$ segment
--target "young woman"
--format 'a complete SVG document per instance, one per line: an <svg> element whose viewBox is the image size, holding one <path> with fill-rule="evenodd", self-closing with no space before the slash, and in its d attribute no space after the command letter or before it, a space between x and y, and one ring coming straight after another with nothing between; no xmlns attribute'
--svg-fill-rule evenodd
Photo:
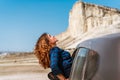
<svg viewBox="0 0 120 80"><path fill-rule="evenodd" d="M39 64L41 64L45 69L47 68L51 68L52 72L48 74L48 77L52 80L68 80L70 73L73 59L72 58L69 52L65 51L66 50L60 49L60 48L56 46L56 42L58 41L55 37L49 34L45 33L43 33L38 40L35 46L34 53L38 59L39 60Z"/></svg>

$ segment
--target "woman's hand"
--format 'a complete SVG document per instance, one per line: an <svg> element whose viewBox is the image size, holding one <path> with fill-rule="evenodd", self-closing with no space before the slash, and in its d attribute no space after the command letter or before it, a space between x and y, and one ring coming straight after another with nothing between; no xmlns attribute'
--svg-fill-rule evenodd
<svg viewBox="0 0 120 80"><path fill-rule="evenodd" d="M65 75L59 74L56 76L61 80L66 80L64 76Z"/></svg>
<svg viewBox="0 0 120 80"><path fill-rule="evenodd" d="M69 78L66 79L62 74L60 74L56 76L61 80L69 80Z"/></svg>
<svg viewBox="0 0 120 80"><path fill-rule="evenodd" d="M69 78L68 78L64 80L69 80Z"/></svg>

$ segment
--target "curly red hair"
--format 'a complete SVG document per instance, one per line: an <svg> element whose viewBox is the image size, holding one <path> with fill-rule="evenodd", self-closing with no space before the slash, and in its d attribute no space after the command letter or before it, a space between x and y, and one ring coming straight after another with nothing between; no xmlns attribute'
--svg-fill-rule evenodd
<svg viewBox="0 0 120 80"><path fill-rule="evenodd" d="M43 33L39 38L36 43L34 50L34 54L35 54L39 61L39 65L40 63L44 68L45 69L50 67L50 63L49 52L51 48L52 48L50 44L49 45L48 34L47 33Z"/></svg>

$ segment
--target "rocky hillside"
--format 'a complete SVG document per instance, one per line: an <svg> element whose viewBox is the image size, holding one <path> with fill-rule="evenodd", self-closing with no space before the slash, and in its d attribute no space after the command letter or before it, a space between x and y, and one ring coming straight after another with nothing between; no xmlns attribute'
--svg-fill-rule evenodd
<svg viewBox="0 0 120 80"><path fill-rule="evenodd" d="M56 36L59 40L58 45L59 46L66 49L74 48L76 47L78 43L87 39L94 38L100 36L101 36L109 34L116 33L120 32L120 10L107 7L103 6L99 6L94 4L92 4L81 2L76 2L73 6L73 7L69 13L69 24L68 29L64 32Z"/></svg>

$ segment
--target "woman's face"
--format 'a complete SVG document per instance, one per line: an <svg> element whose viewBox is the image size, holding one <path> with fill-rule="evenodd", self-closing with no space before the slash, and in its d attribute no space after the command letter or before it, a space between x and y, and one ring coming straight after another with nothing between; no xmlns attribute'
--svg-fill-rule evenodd
<svg viewBox="0 0 120 80"><path fill-rule="evenodd" d="M48 37L49 42L50 40L50 44L56 44L56 43L58 40L53 36L49 34L47 35Z"/></svg>

